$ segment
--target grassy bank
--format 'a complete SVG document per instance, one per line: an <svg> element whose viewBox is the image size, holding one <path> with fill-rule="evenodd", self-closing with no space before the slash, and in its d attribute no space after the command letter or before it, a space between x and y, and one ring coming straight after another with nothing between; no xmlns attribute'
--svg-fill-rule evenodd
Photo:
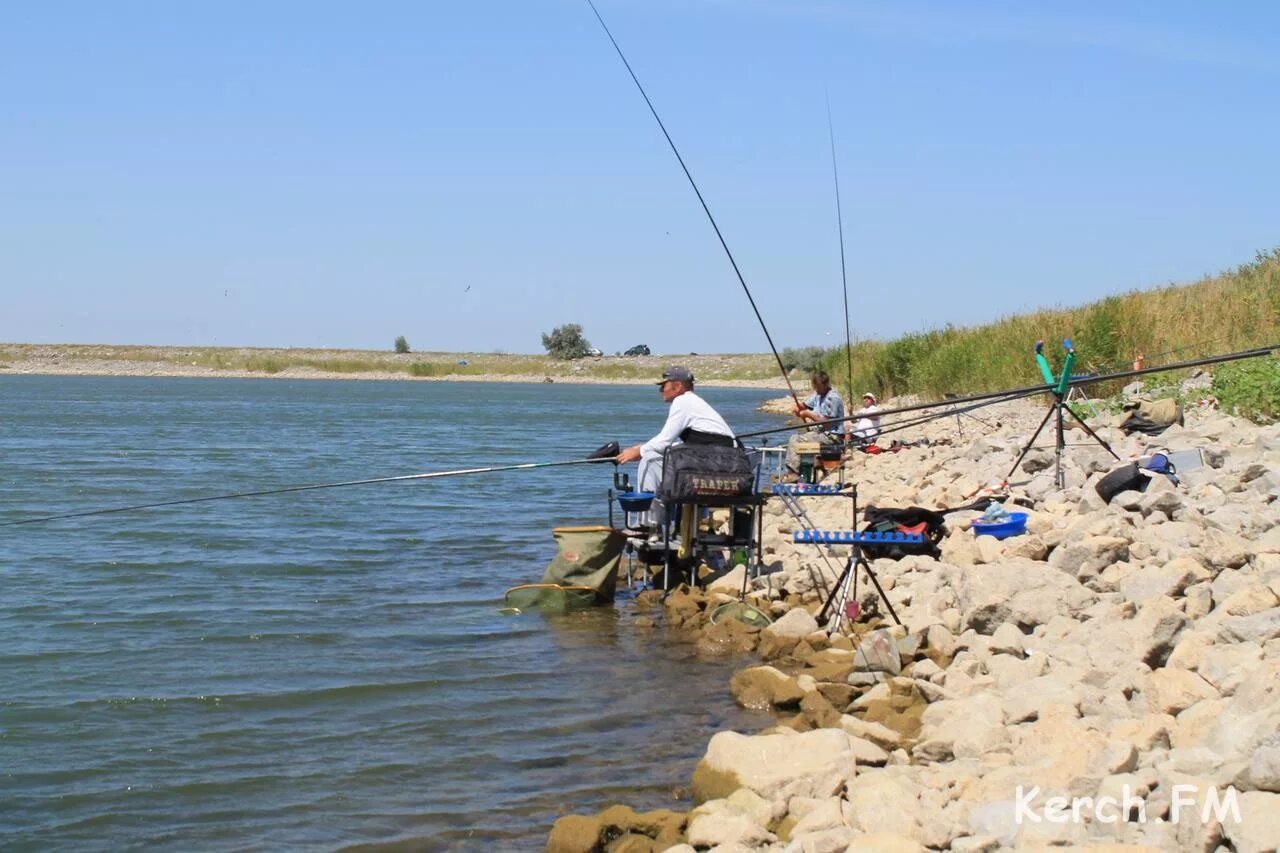
<svg viewBox="0 0 1280 853"><path fill-rule="evenodd" d="M962 328L951 327L908 335L889 341L862 341L853 346L853 394L872 388L883 396L913 393L936 397L948 392L969 393L1030 385L1041 381L1033 360L1034 341L1044 339L1051 364L1058 368L1062 358L1061 339L1071 337L1079 353L1076 373L1112 372L1129 368L1138 354L1144 354L1148 366L1280 342L1280 248L1226 273L1194 283L1132 292L1078 307L1043 311L1010 317L985 325ZM823 354L822 365L842 387L847 383L845 348L839 347Z"/></svg>

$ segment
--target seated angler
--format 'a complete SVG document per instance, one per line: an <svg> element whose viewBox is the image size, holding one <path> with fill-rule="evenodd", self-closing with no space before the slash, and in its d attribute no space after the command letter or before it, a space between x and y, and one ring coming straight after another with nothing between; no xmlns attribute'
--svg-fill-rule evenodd
<svg viewBox="0 0 1280 853"><path fill-rule="evenodd" d="M870 391L862 396L862 408L854 412L852 416L859 419L853 425L853 437L861 443L866 444L872 443L879 436L881 429L881 419L880 414L882 410L877 404L876 398Z"/></svg>
<svg viewBox="0 0 1280 853"><path fill-rule="evenodd" d="M807 424L811 423L816 426L816 432L802 431L792 436L789 442L786 464L792 473L799 473L799 457L796 444L817 441L824 444L849 440L851 427L845 419L845 407L841 396L831 385L829 375L824 371L818 370L811 374L811 385L813 392L806 400L793 408L792 413ZM822 423L825 421L837 421L834 423Z"/></svg>
<svg viewBox="0 0 1280 853"><path fill-rule="evenodd" d="M670 447L679 443L733 446L735 442L734 434L722 417L704 400L694 392L694 377L690 369L680 366L668 367L658 384L663 401L670 404L667 419L661 431L647 442L623 450L615 459L619 465L638 460L637 490L657 493L662 480L663 454Z"/></svg>

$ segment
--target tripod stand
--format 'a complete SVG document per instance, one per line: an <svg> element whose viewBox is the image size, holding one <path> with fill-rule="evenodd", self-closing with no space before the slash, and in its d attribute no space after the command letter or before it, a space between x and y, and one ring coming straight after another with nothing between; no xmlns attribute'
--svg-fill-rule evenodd
<svg viewBox="0 0 1280 853"><path fill-rule="evenodd" d="M820 625L826 622L829 613L835 604L827 629L828 633L835 633L844 618L856 619L858 569L865 571L896 624L902 624L869 563L863 555L857 531L857 485L855 484L851 493L852 505L852 521L851 528L854 532L849 558L831 593L818 615L817 620ZM856 612L848 612L852 602Z"/></svg>
<svg viewBox="0 0 1280 853"><path fill-rule="evenodd" d="M1055 485L1061 490L1065 485L1062 463L1065 446L1065 415L1069 414L1089 436L1118 461L1122 461L1109 444L1098 435L1071 407L1067 401L1076 353L1070 339L1064 339L1063 343L1067 354L1060 376L1055 377L1043 352L1044 341L1038 341L1035 346L1036 359L1046 383L1056 386L1052 389L1053 401L1046 415L1018 456L1005 478L1006 484L1035 443L1051 418L1055 419Z"/></svg>

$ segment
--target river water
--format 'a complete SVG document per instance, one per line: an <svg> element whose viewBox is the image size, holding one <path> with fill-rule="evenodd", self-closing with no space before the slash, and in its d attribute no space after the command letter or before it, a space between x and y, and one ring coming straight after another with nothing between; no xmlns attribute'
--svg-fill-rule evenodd
<svg viewBox="0 0 1280 853"><path fill-rule="evenodd" d="M0 529L0 848L153 849L336 848L351 844L415 838L426 849L538 849L555 817L622 801L641 808L673 807L711 733L722 728L758 728L761 721L734 709L726 688L734 661L699 661L687 645L632 628L625 596L616 607L557 617L498 613L505 587L536 580L555 550L551 526L604 522L611 466L577 466L211 502ZM456 383L0 376L0 523L38 515L275 487L484 465L580 458L609 439L632 444L656 432L666 411L653 387ZM753 411L768 392L709 388L704 394L740 432L777 423Z"/></svg>

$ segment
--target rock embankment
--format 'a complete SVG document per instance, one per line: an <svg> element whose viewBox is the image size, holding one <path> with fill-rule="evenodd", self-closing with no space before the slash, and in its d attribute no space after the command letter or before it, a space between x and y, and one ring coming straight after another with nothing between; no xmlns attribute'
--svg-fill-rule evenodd
<svg viewBox="0 0 1280 853"><path fill-rule="evenodd" d="M548 842L551 851L738 850L835 851L1040 849L1047 846L1131 845L1133 849L1268 851L1280 840L1280 426L1260 427L1205 409L1155 439L1124 437L1105 416L1093 425L1126 460L1155 448L1203 450L1205 466L1179 472L1179 484L1157 474L1144 492L1122 493L1107 505L1093 487L1117 462L1079 432L1069 439L1063 490L1054 486L1052 451L1034 450L1019 466L1007 491L1028 503L1027 533L1001 541L972 532L973 512L951 512L939 560L924 556L874 560L873 567L904 625L894 625L865 576L858 587L862 621L830 636L814 618L848 552L791 544L796 522L776 500L766 507L766 575L752 580L749 599L777 620L763 631L732 620L708 624L707 613L736 590L676 591L644 617L640 624L692 631L703 654L754 652L763 661L734 675L728 691L743 706L774 710L776 724L760 734L722 732L713 737L692 778L694 810L637 815L617 809L559 820ZM1001 483L1043 412L1005 409L978 434L970 423L935 423L923 431L934 443L850 461L844 475L858 484L860 505L957 507ZM818 528L849 529L849 501L818 497L802 499Z"/></svg>

